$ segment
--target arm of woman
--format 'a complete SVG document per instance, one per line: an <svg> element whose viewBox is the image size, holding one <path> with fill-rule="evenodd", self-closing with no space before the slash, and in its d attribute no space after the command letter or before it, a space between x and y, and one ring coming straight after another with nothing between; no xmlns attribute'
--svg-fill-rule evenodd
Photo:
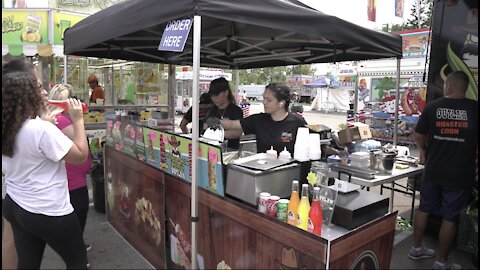
<svg viewBox="0 0 480 270"><path fill-rule="evenodd" d="M188 121L184 118L183 117L179 125L183 133L186 134L188 133L188 127L187 129Z"/></svg>
<svg viewBox="0 0 480 270"><path fill-rule="evenodd" d="M240 120L235 120L223 119L219 121L221 122L220 123L225 130L242 130L242 127L240 123Z"/></svg>
<svg viewBox="0 0 480 270"><path fill-rule="evenodd" d="M220 124L221 124L225 131L225 138L228 139L238 139L242 136L243 132L243 130L239 120L232 120L226 119L224 120L220 120Z"/></svg>
<svg viewBox="0 0 480 270"><path fill-rule="evenodd" d="M87 159L89 146L88 148L87 136L85 131L83 118L82 111L82 107L80 101L71 98L67 101L69 106L68 113L72 121L72 126L74 135L72 140L73 144L68 153L64 156L63 160L70 163L79 164L85 162Z"/></svg>

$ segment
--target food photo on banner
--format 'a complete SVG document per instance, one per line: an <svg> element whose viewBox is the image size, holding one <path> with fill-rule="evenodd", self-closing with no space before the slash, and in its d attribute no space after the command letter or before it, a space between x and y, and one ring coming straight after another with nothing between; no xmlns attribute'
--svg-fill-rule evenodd
<svg viewBox="0 0 480 270"><path fill-rule="evenodd" d="M454 1L435 1L433 14L448 14L448 16L434 16L432 24L432 48L430 56L430 61L427 92L427 102L443 96L443 85L446 78L451 72L458 71L463 71L469 77L469 85L466 93L466 97L474 100L478 100L478 0L456 0Z"/></svg>

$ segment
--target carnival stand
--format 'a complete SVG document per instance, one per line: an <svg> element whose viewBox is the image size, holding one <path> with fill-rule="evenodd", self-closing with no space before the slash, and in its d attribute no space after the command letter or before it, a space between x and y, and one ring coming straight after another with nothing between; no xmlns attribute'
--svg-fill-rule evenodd
<svg viewBox="0 0 480 270"><path fill-rule="evenodd" d="M299 267L304 268L346 268L366 265L371 268L388 268L390 261L395 227L396 213L388 213L388 199L366 192L376 203L372 203L379 211L366 212L379 214L349 229L338 225L326 226L321 237L312 234L260 213L249 205L225 196L225 182L232 180L224 177L225 166L221 147L198 138L198 104L193 102L193 131L191 137L185 137L145 126L116 119L107 123L107 142L110 135L111 145L106 148L105 160L107 185L107 221L157 268L177 267L206 269ZM369 30L314 10L296 1L230 1L166 1L143 0L123 2L92 15L65 32L65 54L193 66L193 100L199 100L199 66L237 69L392 57L401 58L401 37ZM181 28L187 21L193 24L193 33L189 35L182 52L158 50L166 26L174 24Z"/></svg>

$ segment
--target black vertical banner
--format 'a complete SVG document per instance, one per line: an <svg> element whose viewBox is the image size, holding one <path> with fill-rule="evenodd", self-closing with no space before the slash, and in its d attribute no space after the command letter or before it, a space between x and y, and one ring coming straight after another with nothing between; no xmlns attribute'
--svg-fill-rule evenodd
<svg viewBox="0 0 480 270"><path fill-rule="evenodd" d="M446 76L453 71L463 71L468 75L470 82L467 92L467 98L478 100L478 0L435 0L432 21L432 37L427 94L427 102L443 96L443 86Z"/></svg>

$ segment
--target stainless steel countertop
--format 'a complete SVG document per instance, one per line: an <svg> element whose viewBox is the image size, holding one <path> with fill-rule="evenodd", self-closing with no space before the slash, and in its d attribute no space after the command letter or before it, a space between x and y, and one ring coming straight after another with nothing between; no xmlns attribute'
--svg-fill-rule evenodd
<svg viewBox="0 0 480 270"><path fill-rule="evenodd" d="M419 165L416 167L411 166L406 169L398 169L394 168L391 174L381 174L383 173L376 174L374 179L365 179L354 176L351 177L351 182L362 186L371 187L378 186L384 184L393 182L397 180L422 173L424 169L424 165ZM330 176L333 177L338 178L338 172L334 171L330 171ZM341 175L341 180L349 180L346 174Z"/></svg>

